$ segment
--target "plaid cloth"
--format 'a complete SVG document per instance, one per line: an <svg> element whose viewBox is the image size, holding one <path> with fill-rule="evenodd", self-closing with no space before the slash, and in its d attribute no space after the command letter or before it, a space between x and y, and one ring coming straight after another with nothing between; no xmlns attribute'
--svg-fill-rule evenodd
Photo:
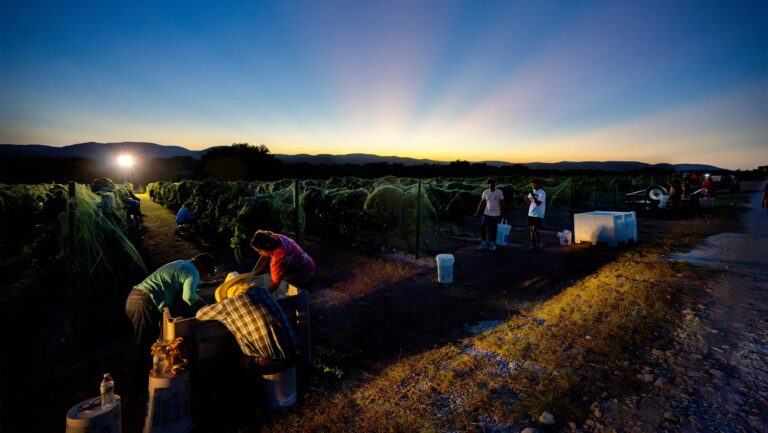
<svg viewBox="0 0 768 433"><path fill-rule="evenodd" d="M197 320L217 320L223 323L235 336L244 354L251 356L255 356L270 360L288 359L295 355L298 345L298 338L293 328L287 319L282 309L272 297L266 289L253 287L245 292L217 303L203 307L196 314Z"/></svg>

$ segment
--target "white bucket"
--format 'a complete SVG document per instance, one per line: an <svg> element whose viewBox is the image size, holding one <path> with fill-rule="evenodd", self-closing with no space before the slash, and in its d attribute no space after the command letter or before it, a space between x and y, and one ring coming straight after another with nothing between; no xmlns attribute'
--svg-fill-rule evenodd
<svg viewBox="0 0 768 433"><path fill-rule="evenodd" d="M563 232L565 240L567 245L571 245L572 243L573 235L571 231L569 230L564 230Z"/></svg>
<svg viewBox="0 0 768 433"><path fill-rule="evenodd" d="M500 246L507 246L509 242L509 237L511 230L511 226L508 224L506 219L502 219L500 223L497 226L497 231L496 244Z"/></svg>
<svg viewBox="0 0 768 433"><path fill-rule="evenodd" d="M557 235L559 242L560 245L567 245L567 240L565 234L562 232L558 232Z"/></svg>
<svg viewBox="0 0 768 433"><path fill-rule="evenodd" d="M296 382L296 372L295 367L291 367L275 374L262 375L264 389L266 393L268 405L271 410L277 410L289 407L296 403L297 399Z"/></svg>
<svg viewBox="0 0 768 433"><path fill-rule="evenodd" d="M669 200L669 195L661 195L660 198L658 207L662 209L666 208L667 204Z"/></svg>
<svg viewBox="0 0 768 433"><path fill-rule="evenodd" d="M192 427L190 411L189 372L187 371L176 376L156 377L149 375L149 398L147 404L145 423L143 433L185 433L190 431Z"/></svg>
<svg viewBox="0 0 768 433"><path fill-rule="evenodd" d="M453 283L453 265L455 260L453 254L440 254L436 256L438 276L438 282L444 284Z"/></svg>
<svg viewBox="0 0 768 433"><path fill-rule="evenodd" d="M121 433L121 403L119 395L115 395L115 404L111 407L107 409L100 408L101 398L97 397L85 400L72 407L67 413L66 428L66 433L85 433L90 432Z"/></svg>

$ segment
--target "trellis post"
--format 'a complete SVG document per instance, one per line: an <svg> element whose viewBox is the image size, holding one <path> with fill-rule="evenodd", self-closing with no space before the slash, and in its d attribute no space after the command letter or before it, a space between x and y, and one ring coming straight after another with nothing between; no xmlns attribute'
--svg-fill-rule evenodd
<svg viewBox="0 0 768 433"><path fill-rule="evenodd" d="M67 222L68 226L66 246L68 278L68 293L72 294L77 292L76 268L76 236L77 220L76 211L77 207L76 190L76 183L71 181L68 185L67 212Z"/></svg>
<svg viewBox="0 0 768 433"><path fill-rule="evenodd" d="M293 193L294 215L294 229L296 242L300 243L301 241L300 225L299 200L299 196L298 179L295 179L293 185Z"/></svg>
<svg viewBox="0 0 768 433"><path fill-rule="evenodd" d="M595 177L594 184L594 191L595 195L594 206L595 210L597 210L599 205L598 194L598 177Z"/></svg>
<svg viewBox="0 0 768 433"><path fill-rule="evenodd" d="M416 249L415 256L418 260L419 257L420 243L420 230L421 208L421 190L422 188L421 179L418 179L417 188L416 211Z"/></svg>

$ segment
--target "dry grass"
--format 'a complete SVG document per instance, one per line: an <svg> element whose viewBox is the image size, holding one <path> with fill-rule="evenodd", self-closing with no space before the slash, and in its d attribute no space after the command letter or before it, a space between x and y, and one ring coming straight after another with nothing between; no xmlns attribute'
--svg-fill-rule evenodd
<svg viewBox="0 0 768 433"><path fill-rule="evenodd" d="M590 404L598 398L625 394L640 386L636 378L648 348L664 348L666 336L670 335L678 321L680 308L696 276L685 264L668 260L666 254L695 244L704 236L722 229L721 223L704 219L679 223L640 246L623 252L612 262L542 303L523 307L522 312L487 332L396 362L374 377L350 378L341 391L328 395L311 396L301 407L278 417L266 426L266 431L340 431L380 432L495 431L519 428L534 422L544 410L553 413L560 424L572 421L579 423L588 415ZM719 218L726 225L732 225L727 218Z"/></svg>

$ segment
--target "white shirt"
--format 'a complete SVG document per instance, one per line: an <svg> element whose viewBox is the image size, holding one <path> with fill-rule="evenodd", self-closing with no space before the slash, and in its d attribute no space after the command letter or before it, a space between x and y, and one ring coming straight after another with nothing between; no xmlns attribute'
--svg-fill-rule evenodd
<svg viewBox="0 0 768 433"><path fill-rule="evenodd" d="M501 216L501 212L500 201L505 199L504 198L502 191L497 188L493 192L488 189L484 190L482 194L482 199L486 201L486 205L485 209L484 214L490 216Z"/></svg>
<svg viewBox="0 0 768 433"><path fill-rule="evenodd" d="M528 194L528 198L530 201L529 207L528 216L533 217L544 218L545 214L546 206L546 192L540 188ZM541 204L537 205L532 194L536 194L537 198Z"/></svg>

